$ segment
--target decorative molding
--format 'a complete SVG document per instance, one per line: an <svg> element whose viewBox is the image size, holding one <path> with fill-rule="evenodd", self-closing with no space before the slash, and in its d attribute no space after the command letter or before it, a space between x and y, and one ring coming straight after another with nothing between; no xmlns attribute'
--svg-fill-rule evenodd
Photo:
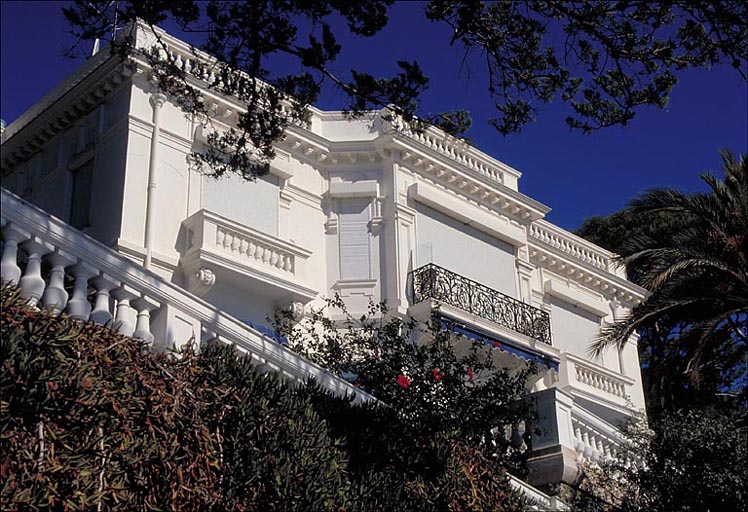
<svg viewBox="0 0 748 512"><path fill-rule="evenodd" d="M464 202L453 196L423 182L412 184L408 189L408 196L413 199L439 211L457 220L496 237L516 247L525 245L527 241L525 231L522 227L511 225L508 219L485 211Z"/></svg>
<svg viewBox="0 0 748 512"><path fill-rule="evenodd" d="M586 310L594 314L599 317L606 317L610 312L607 302L600 298L596 299L570 287L558 281L549 279L544 282L544 292L552 296L559 298L566 302Z"/></svg>
<svg viewBox="0 0 748 512"><path fill-rule="evenodd" d="M336 181L329 182L329 188L328 193L330 197L337 198L375 198L379 196L379 183L375 180L362 180L354 182Z"/></svg>
<svg viewBox="0 0 748 512"><path fill-rule="evenodd" d="M536 245L530 239L530 261L540 268L554 273L560 277L574 282L586 289L599 293L608 298L618 297L628 307L632 307L644 300L649 295L646 290L632 283L609 272L599 269L559 251Z"/></svg>
<svg viewBox="0 0 748 512"><path fill-rule="evenodd" d="M331 210L327 214L326 222L325 220L324 226L326 234L338 234L338 218L336 214Z"/></svg>
<svg viewBox="0 0 748 512"><path fill-rule="evenodd" d="M454 162L439 162L422 153L416 148L409 148L404 140L391 137L381 143L391 146L391 153L395 155L397 163L432 182L452 191L458 192L470 201L474 201L490 210L516 219L523 224L543 218L550 208L516 190L476 174L468 172L469 170L454 165Z"/></svg>
<svg viewBox="0 0 748 512"><path fill-rule="evenodd" d="M216 282L216 277L213 271L207 268L201 267L188 278L188 285L191 292L199 296L202 296L214 286Z"/></svg>

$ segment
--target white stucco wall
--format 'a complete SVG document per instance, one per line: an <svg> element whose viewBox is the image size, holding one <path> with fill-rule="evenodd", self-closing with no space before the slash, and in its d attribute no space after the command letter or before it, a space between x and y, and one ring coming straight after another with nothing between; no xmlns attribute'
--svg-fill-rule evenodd
<svg viewBox="0 0 748 512"><path fill-rule="evenodd" d="M590 346L600 327L600 318L592 313L554 297L550 297L551 312L550 313L554 346L584 358L592 360L588 352Z"/></svg>
<svg viewBox="0 0 748 512"><path fill-rule="evenodd" d="M219 179L215 179L207 177L203 178L202 199L202 207L208 210L272 236L278 236L278 178L272 175L267 175L252 182L248 182L237 176L224 177Z"/></svg>
<svg viewBox="0 0 748 512"><path fill-rule="evenodd" d="M614 371L620 371L620 365L616 348L609 348L601 356L595 357L591 356L589 351L599 331L601 324L601 317L580 307L571 304L557 297L549 297L552 333L554 346L562 350L594 362Z"/></svg>
<svg viewBox="0 0 748 512"><path fill-rule="evenodd" d="M461 275L486 285L510 296L516 297L516 277L514 247L421 204L416 204L416 249L415 268L428 263L433 263Z"/></svg>

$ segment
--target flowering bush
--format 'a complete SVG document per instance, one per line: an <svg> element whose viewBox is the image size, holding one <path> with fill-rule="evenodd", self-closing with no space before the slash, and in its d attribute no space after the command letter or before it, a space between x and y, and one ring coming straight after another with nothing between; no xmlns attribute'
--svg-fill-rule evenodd
<svg viewBox="0 0 748 512"><path fill-rule="evenodd" d="M499 427L529 419L530 403L525 399L527 378L538 369L531 364L511 372L497 365L493 356L500 347L498 342L482 343L459 336L448 322L436 315L424 324L390 314L384 304L371 304L367 315L357 318L351 317L340 298L329 299L326 308L313 310L298 323L284 311L277 312L275 323L280 333L288 338L291 347L335 374L351 381L392 408L408 428L439 434L482 450L517 470L521 470L521 456L510 448L503 436L494 436ZM338 321L330 320L330 312L337 313Z"/></svg>

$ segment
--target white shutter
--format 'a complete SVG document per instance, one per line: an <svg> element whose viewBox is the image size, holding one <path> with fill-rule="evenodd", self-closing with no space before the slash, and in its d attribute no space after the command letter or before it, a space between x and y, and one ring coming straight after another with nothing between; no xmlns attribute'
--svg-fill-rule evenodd
<svg viewBox="0 0 748 512"><path fill-rule="evenodd" d="M370 266L370 247L368 227L369 217L369 199L344 199L340 201L339 220L339 238L340 268L341 280L368 279Z"/></svg>

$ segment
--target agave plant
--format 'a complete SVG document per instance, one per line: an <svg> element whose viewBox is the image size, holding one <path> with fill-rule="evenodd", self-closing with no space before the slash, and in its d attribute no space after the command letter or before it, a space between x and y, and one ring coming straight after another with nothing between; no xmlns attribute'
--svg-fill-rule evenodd
<svg viewBox="0 0 748 512"><path fill-rule="evenodd" d="M708 173L700 175L709 188L708 192L689 194L670 189L651 190L631 203L628 212L642 226L659 226L655 229L642 229L620 246L621 257L636 281L651 292L651 296L622 321L604 327L591 350L597 354L612 344L622 347L634 332L667 325L670 330L660 354L659 373L661 378L668 379L667 373L684 372L693 387L698 388L705 374L719 375L716 391L745 393L748 382L745 361L748 342L748 162L745 155L737 159L730 152L722 151L724 180Z"/></svg>

